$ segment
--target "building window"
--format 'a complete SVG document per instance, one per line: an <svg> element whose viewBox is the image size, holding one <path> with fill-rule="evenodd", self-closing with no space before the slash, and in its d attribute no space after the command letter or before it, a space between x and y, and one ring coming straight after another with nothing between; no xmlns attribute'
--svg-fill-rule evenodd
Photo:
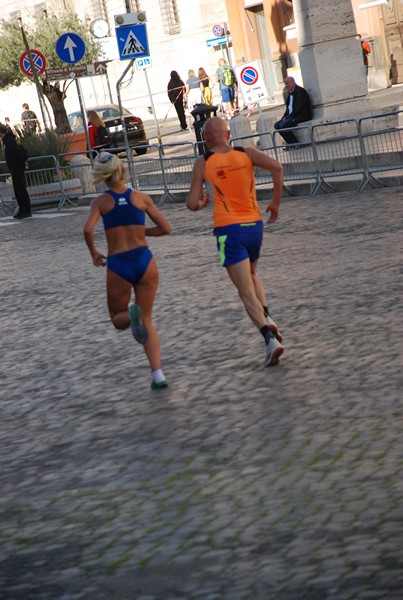
<svg viewBox="0 0 403 600"><path fill-rule="evenodd" d="M160 7L162 19L163 24L165 33L169 35L180 33L181 29L180 22L179 13L176 0L160 0Z"/></svg>
<svg viewBox="0 0 403 600"><path fill-rule="evenodd" d="M37 4L34 7L35 12L35 16L37 19L41 19L43 17L44 13L44 12L47 9L46 2L41 2L43 3Z"/></svg>
<svg viewBox="0 0 403 600"><path fill-rule="evenodd" d="M11 21L16 21L21 18L21 11L19 10L15 11L14 11L9 14L8 21L13 22Z"/></svg>

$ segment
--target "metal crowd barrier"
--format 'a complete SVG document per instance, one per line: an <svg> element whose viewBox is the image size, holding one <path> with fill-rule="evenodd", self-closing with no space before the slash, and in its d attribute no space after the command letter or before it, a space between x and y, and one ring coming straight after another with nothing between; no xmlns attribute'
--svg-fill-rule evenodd
<svg viewBox="0 0 403 600"><path fill-rule="evenodd" d="M255 133L231 139L231 145L257 146L265 153L281 162L284 168L284 188L293 195L292 183L305 181L311 184L310 195L314 196L321 187L325 192L336 189L328 182L333 178L361 176L356 191L361 192L367 185L384 185L375 175L384 172L403 169L403 110L389 113L363 117L359 120L349 119L307 126L300 126L290 129L301 142L286 147L280 136L280 131ZM148 154L134 155L136 148L114 148L113 152L121 156L128 166L130 181L133 188L146 192L161 192L160 205L168 198L175 199L175 191L190 189L192 168L199 153L199 147L204 141L191 142L147 145ZM91 168L94 155L92 150L83 161L72 161L73 156L86 154L81 152L42 157L29 158L30 169L25 173L33 207L57 202L58 210L66 204L90 194L99 193L99 187L92 184ZM0 208L7 208L12 197L12 187L8 180L9 174L2 172L0 186ZM272 183L271 172L255 167L255 173L257 186ZM7 170L3 163L2 171Z"/></svg>
<svg viewBox="0 0 403 600"><path fill-rule="evenodd" d="M276 158L283 164L285 188L293 195L295 194L289 184L297 182L307 182L311 184L311 195L313 195L320 186L318 167L318 160L316 150L312 140L312 130L307 126L300 126L290 129L295 135L297 139L305 140L294 144L285 145L281 137L280 130L273 131L273 135L275 154Z"/></svg>
<svg viewBox="0 0 403 600"><path fill-rule="evenodd" d="M372 187L385 185L373 175L377 173L386 172L403 169L403 124L403 110L393 112L374 116L369 116L359 119L358 126L361 141L365 167L363 179L358 189L359 192L363 190L369 182Z"/></svg>
<svg viewBox="0 0 403 600"><path fill-rule="evenodd" d="M326 180L330 178L357 175L363 175L365 167L361 146L357 120L353 119L347 119L315 125L312 126L312 141L317 155L318 181L311 193L312 197L321 186L324 189L328 188L334 191L334 187L329 184Z"/></svg>

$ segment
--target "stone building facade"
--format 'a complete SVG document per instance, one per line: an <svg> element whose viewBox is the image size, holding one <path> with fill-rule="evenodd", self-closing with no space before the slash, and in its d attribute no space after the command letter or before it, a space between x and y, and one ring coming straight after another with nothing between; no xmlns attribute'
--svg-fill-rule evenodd
<svg viewBox="0 0 403 600"><path fill-rule="evenodd" d="M300 61L303 32L299 32L294 14L296 7L315 5L315 0L265 0L258 2L251 0L41 0L0 0L1 15L5 20L21 18L25 24L36 18L45 18L46 14L58 14L71 9L88 23L89 30L95 20L104 22L102 43L108 63L108 77L99 76L80 80L87 106L116 101L116 84L128 63L118 60L114 16L128 11L146 11L152 67L146 71L158 119L164 119L170 107L166 93L166 87L170 71L174 69L186 80L188 70L202 67L213 76L220 56L224 56L234 65L259 59L270 96L268 104L281 102L284 77L288 72L303 82ZM369 89L380 89L403 81L403 61L402 38L403 7L401 0L351 0L355 23L346 33L352 51L351 40L358 31L371 45L368 85ZM145 73L132 68L124 79L122 86L122 104L143 118L150 118L151 105ZM0 113L0 119L9 116L13 122L18 121L21 102L28 101L35 109L37 102L35 88L28 83L18 88L0 92L0 106L14 106L15 114ZM78 101L72 85L65 104L68 111L78 110ZM213 31L217 25L223 29L224 35L218 36ZM327 27L323 21L314 20L315 27ZM329 71L334 68L330 52ZM215 100L219 97L216 85ZM322 37L316 31L316 40ZM356 43L357 53L361 51Z"/></svg>

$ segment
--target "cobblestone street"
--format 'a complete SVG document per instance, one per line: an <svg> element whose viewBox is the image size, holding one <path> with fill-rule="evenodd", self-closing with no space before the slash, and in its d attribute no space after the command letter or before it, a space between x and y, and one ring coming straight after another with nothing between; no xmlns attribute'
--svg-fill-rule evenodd
<svg viewBox="0 0 403 600"><path fill-rule="evenodd" d="M165 390L151 390L148 363L129 331L117 332L110 323L106 306L104 268L94 269L81 232L89 208L39 212L22 222L0 217L1 264L0 543L0 600L401 600L403 596L402 308L402 188L368 189L362 193L335 193L314 197L284 198L278 222L267 227L258 271L269 291L271 314L282 330L286 349L279 367L264 368L264 340L249 320L224 269L220 266L212 233L211 207L193 214L181 204L165 204L162 209L174 227L170 237L148 239L160 268L160 284L155 307L155 322L161 338L163 367L170 386ZM99 249L106 249L101 226L96 229ZM263 211L271 194L261 192Z"/></svg>

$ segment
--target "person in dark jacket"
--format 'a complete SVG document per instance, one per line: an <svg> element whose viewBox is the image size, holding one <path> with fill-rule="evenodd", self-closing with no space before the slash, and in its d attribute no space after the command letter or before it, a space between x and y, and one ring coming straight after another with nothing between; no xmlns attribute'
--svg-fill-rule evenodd
<svg viewBox="0 0 403 600"><path fill-rule="evenodd" d="M23 219L31 216L31 201L27 190L25 176L25 171L27 167L27 155L22 146L18 145L15 135L12 132L6 125L0 123L0 138L3 142L5 153L5 160L12 178L12 182L15 195L19 208L17 213L13 217L17 219Z"/></svg>
<svg viewBox="0 0 403 600"><path fill-rule="evenodd" d="M170 76L170 80L167 87L167 91L170 102L174 105L182 130L187 130L188 126L186 121L184 105L184 97L185 85L176 71L171 71Z"/></svg>
<svg viewBox="0 0 403 600"><path fill-rule="evenodd" d="M286 109L284 114L281 119L274 124L274 128L277 130L282 130L298 126L301 123L312 119L312 111L310 99L306 90L302 87L297 85L293 77L287 77L284 82L288 91L288 95L286 101ZM280 131L280 134L286 142L288 144L297 144L298 140L292 131Z"/></svg>

